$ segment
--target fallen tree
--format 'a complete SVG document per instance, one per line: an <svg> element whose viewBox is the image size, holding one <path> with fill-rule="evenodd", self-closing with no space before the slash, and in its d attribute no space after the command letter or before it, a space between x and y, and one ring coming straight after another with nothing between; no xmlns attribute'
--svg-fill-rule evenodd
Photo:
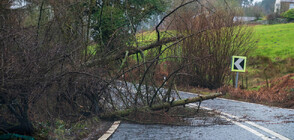
<svg viewBox="0 0 294 140"><path fill-rule="evenodd" d="M171 102L165 102L161 104L152 105L151 107L147 106L139 108L135 108L129 109L121 110L114 112L102 114L99 117L102 119L111 119L120 118L128 115L138 110L150 110L155 111L157 110L168 109L172 107L185 105L191 103L200 102L206 100L213 99L220 96L224 95L224 94L220 92L221 93L215 93L207 95L201 95L196 97L184 99L182 100L178 100Z"/></svg>

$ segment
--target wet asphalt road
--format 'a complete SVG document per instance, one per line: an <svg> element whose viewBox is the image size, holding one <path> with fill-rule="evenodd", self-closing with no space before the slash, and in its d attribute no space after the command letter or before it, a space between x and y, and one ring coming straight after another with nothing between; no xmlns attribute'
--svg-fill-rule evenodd
<svg viewBox="0 0 294 140"><path fill-rule="evenodd" d="M285 109L249 103L217 98L218 99L203 101L201 105L205 108L215 110L219 112L222 119L232 122L230 125L218 125L196 126L179 126L157 125L142 125L138 124L122 123L110 139L113 140L126 140L133 139L137 140L141 139L148 140L156 139L165 140L178 140L192 140L196 139L205 140L213 140L217 139L222 140L260 140L264 139L266 140L277 139L294 140L294 109ZM188 98L198 95L184 92L180 92L181 98ZM191 104L191 107L195 107L196 104Z"/></svg>

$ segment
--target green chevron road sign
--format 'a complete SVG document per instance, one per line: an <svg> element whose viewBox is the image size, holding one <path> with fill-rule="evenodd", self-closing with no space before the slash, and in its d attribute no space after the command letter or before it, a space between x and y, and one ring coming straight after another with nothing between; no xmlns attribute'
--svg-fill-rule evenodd
<svg viewBox="0 0 294 140"><path fill-rule="evenodd" d="M243 56L233 56L232 59L231 71L238 72L245 72L246 68L246 60L247 58Z"/></svg>

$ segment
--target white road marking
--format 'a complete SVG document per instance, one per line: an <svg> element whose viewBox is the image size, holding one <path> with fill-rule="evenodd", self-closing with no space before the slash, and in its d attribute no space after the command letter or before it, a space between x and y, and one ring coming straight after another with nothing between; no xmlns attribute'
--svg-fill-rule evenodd
<svg viewBox="0 0 294 140"><path fill-rule="evenodd" d="M249 124L256 127L257 128L258 128L276 137L277 137L282 140L291 140L287 138L286 137L279 134L273 131L261 126L249 121L245 121L245 123Z"/></svg>
<svg viewBox="0 0 294 140"><path fill-rule="evenodd" d="M237 125L254 134L262 138L263 139L267 139L267 140L271 139L267 137L253 129L249 127L238 122L236 122L239 121L244 121L245 123L250 125L254 127L264 131L265 132L282 140L290 140L290 139L275 132L271 130L257 124L253 122L243 119L241 119L236 116L223 112L215 110L216 112L222 114L219 116ZM205 107L200 107L207 110L213 110L213 109ZM192 104L190 104L188 105L194 107L198 105L194 103ZM229 119L232 118L236 119L237 121L233 121L235 120ZM227 118L229 117L230 117L231 118Z"/></svg>
<svg viewBox="0 0 294 140"><path fill-rule="evenodd" d="M118 127L120 123L120 121L115 121L111 127L106 131L104 135L103 135L97 140L105 140L109 139L111 135L115 132Z"/></svg>
<svg viewBox="0 0 294 140"><path fill-rule="evenodd" d="M237 116L231 115L227 113L221 112L220 113L222 114L238 120L243 121L248 124L260 129L263 130L263 131L268 133L276 137L277 137L282 140L291 140L273 131L268 129L253 122L238 118Z"/></svg>
<svg viewBox="0 0 294 140"><path fill-rule="evenodd" d="M248 131L256 135L257 136L258 136L264 140L273 140L269 138L262 134L251 128L236 121L234 121L222 115L220 115L220 117L226 119L226 120L231 122Z"/></svg>
<svg viewBox="0 0 294 140"><path fill-rule="evenodd" d="M225 119L230 122L231 122L240 127L248 131L261 138L264 140L273 140L269 138L253 129L249 127L238 122L228 118L229 117L224 116L222 113L224 112L217 111L217 113L219 113L223 115L220 115L220 117ZM188 106L194 107L198 106L195 104L189 104ZM205 107L200 107L207 110L214 110L206 107Z"/></svg>

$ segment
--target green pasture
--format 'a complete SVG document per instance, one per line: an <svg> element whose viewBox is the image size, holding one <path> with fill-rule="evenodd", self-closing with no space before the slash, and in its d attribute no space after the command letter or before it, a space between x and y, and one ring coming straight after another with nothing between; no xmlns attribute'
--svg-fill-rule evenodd
<svg viewBox="0 0 294 140"><path fill-rule="evenodd" d="M253 26L255 33L254 37L259 40L258 41L255 50L251 52L250 56L265 56L271 58L272 60L276 60L283 59L291 57L294 58L294 23L289 23L287 24L265 25L261 25ZM157 39L157 35L155 31L149 31L151 32L146 32L137 34L137 39L139 47L140 46L144 46L149 44L153 42ZM161 33L161 38L166 37L170 37L176 34L176 31L166 31L168 32Z"/></svg>
<svg viewBox="0 0 294 140"><path fill-rule="evenodd" d="M144 47L156 42L157 38L157 34L156 31L145 31L147 32L138 33L136 36L136 40L132 40L134 41L131 43L133 47ZM161 39L166 38L175 37L176 35L176 31L166 31L162 32L162 30L160 33L160 37ZM98 44L88 45L88 53L91 54L95 54L97 49L99 48L99 46ZM170 42L169 44L163 45L163 49L167 46L172 44ZM144 53L145 55L147 54L151 52L149 51L145 51ZM154 49L152 50L157 50L155 49Z"/></svg>
<svg viewBox="0 0 294 140"><path fill-rule="evenodd" d="M266 25L261 25L253 26L255 33L254 37L259 40L258 41L255 50L251 52L250 56L265 56L270 58L275 61L276 60L283 59L291 57L294 58L294 23L288 23L288 24ZM141 47L146 46L150 44L155 42L157 38L157 34L156 31L148 31L146 32L138 33L136 36L137 41L134 41L133 44L134 47L138 46ZM176 31L164 31L166 32L161 32L161 39L176 36ZM93 53L95 53L95 51L98 46L94 45L90 46L88 52ZM145 51L144 54L152 53L153 52L147 51ZM168 47L171 44L167 44ZM166 46L163 46L164 49Z"/></svg>
<svg viewBox="0 0 294 140"><path fill-rule="evenodd" d="M289 23L287 24L267 25L260 25L254 26L255 32L255 37L260 40L258 41L256 49L251 53L251 56L265 56L269 57L273 60L280 59L284 59L290 57L294 58L294 23Z"/></svg>
<svg viewBox="0 0 294 140"><path fill-rule="evenodd" d="M155 31L146 31L148 32L138 33L136 36L137 42L139 47L140 46L146 46L150 44L155 42L157 39L157 32ZM167 30L169 31L160 32L160 37L161 39L166 38L175 37L176 35L176 31L171 30ZM134 45L136 46L136 42Z"/></svg>
<svg viewBox="0 0 294 140"><path fill-rule="evenodd" d="M133 46L144 47L156 42L157 38L157 32L155 31L148 31L146 32L139 33L136 35L136 39L137 39ZM169 38L177 36L176 35L176 31L169 30L169 31L160 32L160 37L161 39L165 38ZM146 51L143 52L145 56L153 56L157 55L158 49L159 48L154 48L156 49L153 49ZM170 50L166 50L163 54L162 56L163 58L167 56L168 53L170 53ZM170 45L172 44L170 43L169 43L162 46L162 50L163 50ZM131 57L135 59L137 57L134 55ZM141 56L139 53L139 57L141 61Z"/></svg>

